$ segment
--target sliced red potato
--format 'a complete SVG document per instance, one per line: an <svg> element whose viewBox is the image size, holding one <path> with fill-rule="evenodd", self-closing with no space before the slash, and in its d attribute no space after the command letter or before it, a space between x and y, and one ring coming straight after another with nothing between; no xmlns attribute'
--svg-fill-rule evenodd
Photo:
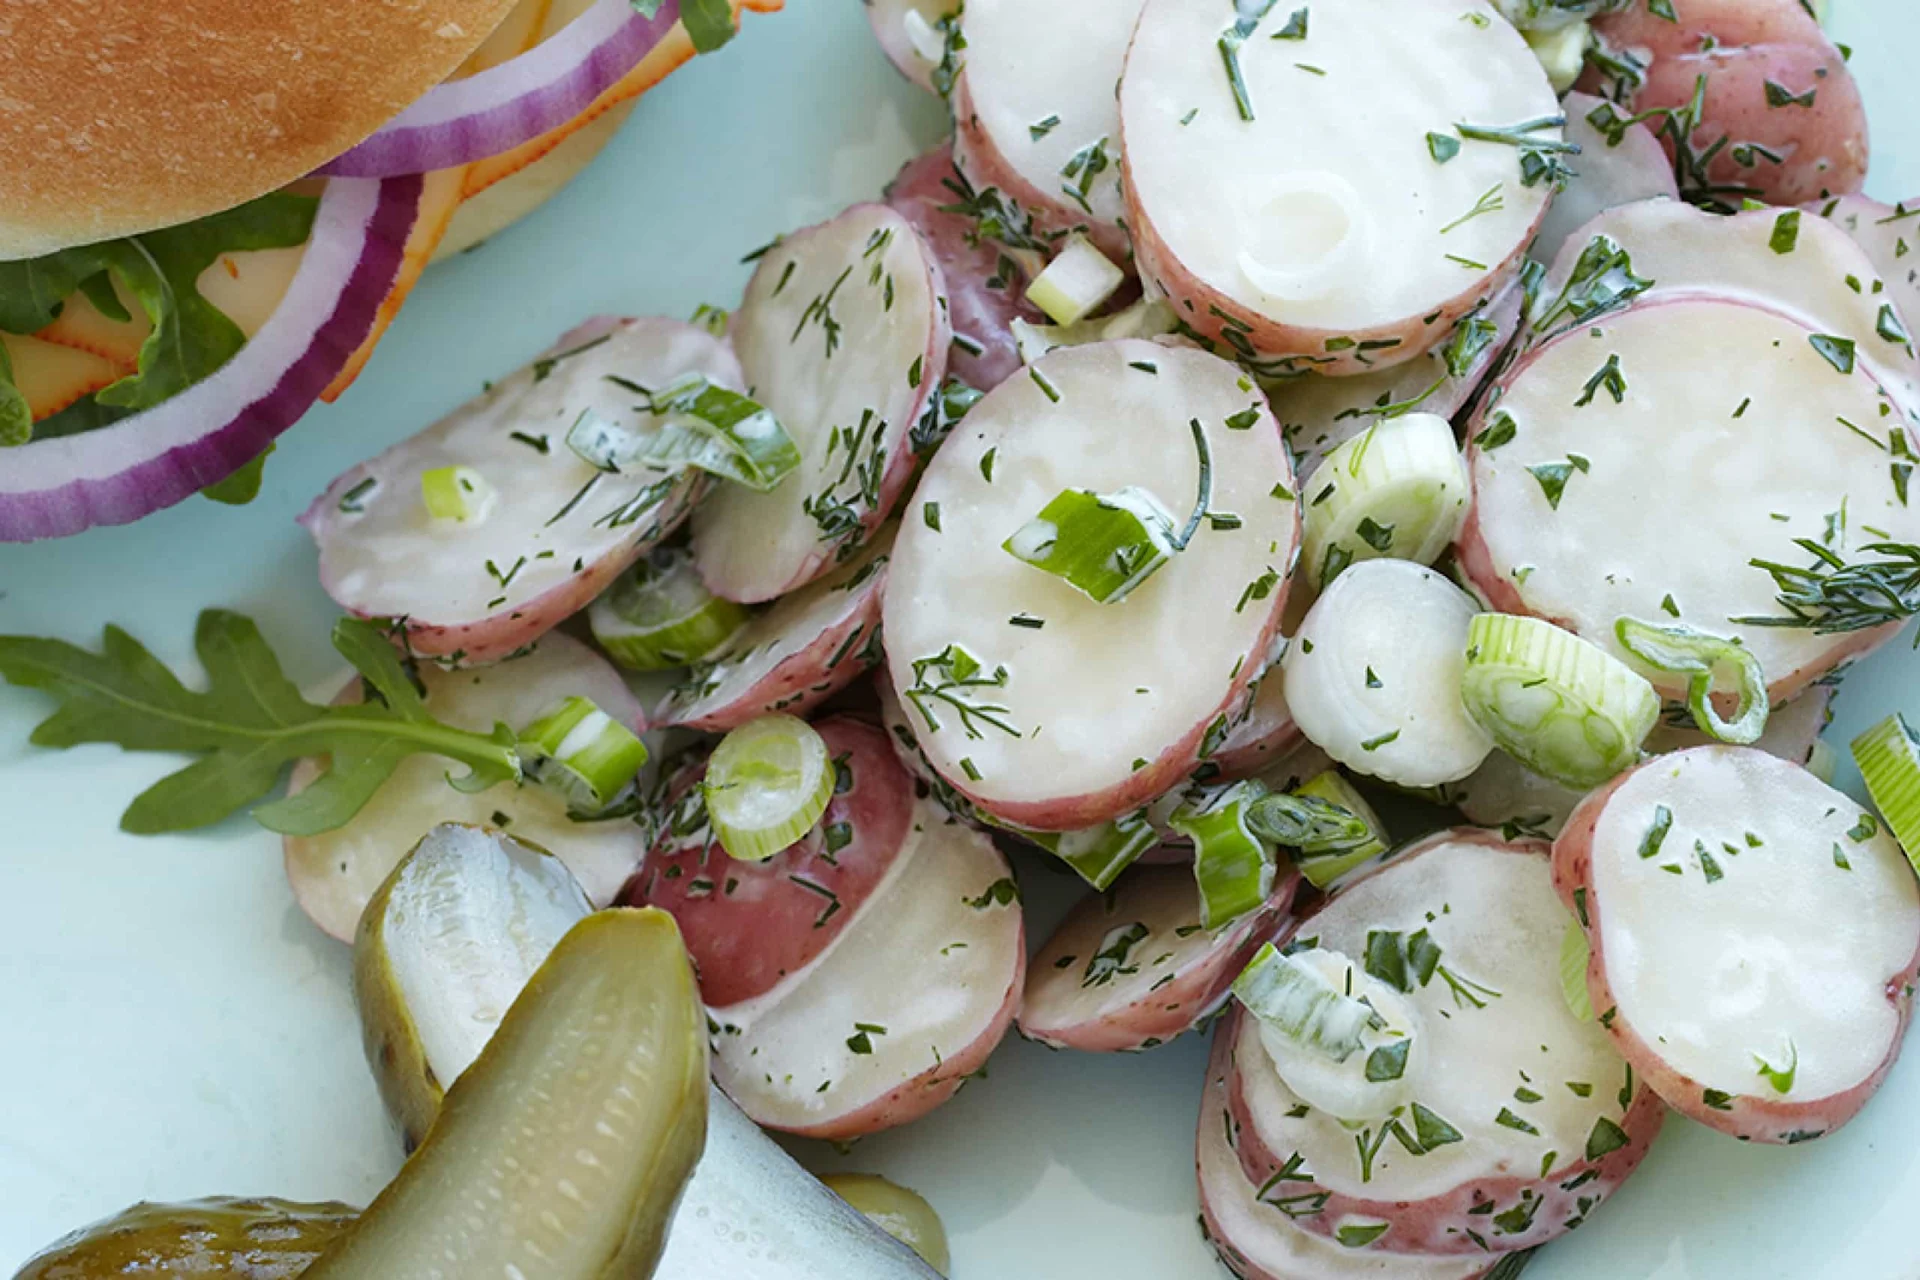
<svg viewBox="0 0 1920 1280"><path fill-rule="evenodd" d="M1555 884L1585 925L1591 953L1586 980L1600 1024L1653 1090L1689 1118L1743 1139L1790 1144L1829 1133L1855 1115L1891 1069L1908 1023L1920 953L1920 885L1894 837L1858 804L1802 769L1750 748L1711 746L1651 760L1588 797L1554 845Z"/></svg>
<svg viewBox="0 0 1920 1280"><path fill-rule="evenodd" d="M1125 1052L1154 1048L1199 1025L1227 999L1229 987L1263 942L1284 940L1293 926L1288 910L1301 881L1296 873L1283 876L1265 905L1213 933L1200 924L1200 898L1192 870L1176 866L1137 866L1125 872L1108 892L1083 898L1031 960L1018 1025L1024 1037L1055 1047L1100 1052Z"/></svg>
<svg viewBox="0 0 1920 1280"><path fill-rule="evenodd" d="M570 449L568 431L586 414L638 433L654 429L662 419L636 403L645 397L633 388L658 389L689 373L736 391L745 389L739 366L723 341L694 326L671 320L599 318L568 333L544 355L429 428L338 477L300 518L319 546L321 583L342 607L360 616L403 619L412 651L454 665L480 665L506 656L589 604L615 577L681 522L706 483L697 470L605 472ZM463 521L433 516L422 499L422 477L427 472L455 466L473 469L494 493L476 518Z"/></svg>
<svg viewBox="0 0 1920 1280"><path fill-rule="evenodd" d="M1142 0L1051 0L968 0L962 21L964 60L952 94L955 163L977 189L995 188L1030 214L1045 239L1056 240L1072 231L1082 231L1109 257L1124 264L1130 253L1120 181L1120 119L1115 94Z"/></svg>
<svg viewBox="0 0 1920 1280"><path fill-rule="evenodd" d="M1505 753L1496 749L1473 775L1446 788L1446 797L1475 825L1501 828L1508 833L1552 839L1558 835L1585 794L1534 774ZM1822 732L1830 719L1831 685L1815 685L1786 705L1773 708L1755 748L1805 768L1812 761ZM1649 754L1663 754L1708 744L1713 740L1693 726L1689 716L1682 724L1678 718L1686 713L1669 709L1669 722L1656 727L1643 746Z"/></svg>
<svg viewBox="0 0 1920 1280"><path fill-rule="evenodd" d="M595 906L607 906L643 858L648 833L627 818L582 822L568 816L566 802L553 791L536 785L500 786L467 795L448 784L446 762L425 754L403 759L391 778L346 826L319 836L286 838L283 842L286 871L298 904L323 932L349 942L367 903L408 850L430 830L444 822L496 827L555 854L571 871ZM497 723L524 726L567 696L583 696L636 731L644 727L644 713L615 670L588 647L562 634L551 634L512 660L476 672L448 672L425 664L419 671L428 710L438 719L459 728L488 733ZM321 772L316 762L305 761L295 767L288 790L298 793ZM338 702L359 702L361 695L357 681L341 692Z"/></svg>
<svg viewBox="0 0 1920 1280"><path fill-rule="evenodd" d="M1613 630L1621 615L1739 637L1761 662L1772 698L1783 703L1843 662L1889 637L1888 626L1824 636L1807 629L1740 625L1734 619L1781 615L1775 580L1751 560L1803 565L1811 559L1794 538L1818 539L1842 556L1865 543L1920 537L1920 513L1905 506L1897 473L1890 473L1886 432L1898 414L1864 362L1843 356L1831 339L1771 310L1718 296L1670 296L1590 321L1527 355L1501 382L1502 397L1474 420L1469 458L1477 499L1455 550L1459 568L1496 610L1547 618L1624 658ZM1683 696L1685 678L1648 672L1666 695Z"/></svg>
<svg viewBox="0 0 1920 1280"><path fill-rule="evenodd" d="M694 665L662 702L654 722L720 733L773 710L799 715L846 686L881 660L880 610L893 534L885 529L851 559L826 576L786 596L750 620L720 652Z"/></svg>
<svg viewBox="0 0 1920 1280"><path fill-rule="evenodd" d="M1796 210L1753 210L1730 216L1713 215L1679 202L1655 200L1626 205L1605 212L1571 237L1539 291L1542 307L1550 308L1576 272L1581 255L1602 235L1630 254L1634 274L1652 283L1640 297L1648 301L1670 294L1703 292L1754 302L1793 317L1817 332L1852 340L1857 355L1912 413L1920 412L1920 356L1903 334L1905 326L1886 320L1901 314L1880 283L1875 261L1834 225ZM1530 331L1522 336L1537 342L1540 332Z"/></svg>
<svg viewBox="0 0 1920 1280"><path fill-rule="evenodd" d="M1478 610L1475 601L1443 575L1409 560L1375 559L1355 564L1341 572L1322 592L1289 643L1284 661L1285 695L1302 734L1348 769L1403 786L1426 787L1462 779L1477 769L1493 748L1493 740L1468 714L1461 700L1468 627Z"/></svg>
<svg viewBox="0 0 1920 1280"><path fill-rule="evenodd" d="M1000 819L1051 832L1091 827L1137 808L1184 781L1198 765L1209 727L1236 708L1275 635L1298 534L1298 506L1284 443L1259 391L1237 368L1195 349L1126 340L1056 350L983 397L932 461L904 515L882 607L891 679L930 763L951 785ZM1182 521L1195 509L1202 464L1191 426L1203 430L1210 456L1209 514L1186 547L1120 602L1100 605L1064 580L1016 558L1001 545L1067 488L1113 494L1130 486L1147 490Z"/></svg>
<svg viewBox="0 0 1920 1280"><path fill-rule="evenodd" d="M937 25L943 20L957 15L961 6L954 0L863 0L867 18L878 43L888 59L903 76L928 92L936 92L934 76L944 59L946 37Z"/></svg>
<svg viewBox="0 0 1920 1280"><path fill-rule="evenodd" d="M1391 414L1420 411L1451 419L1466 408L1516 334L1524 305L1523 290L1512 286L1486 305L1463 318L1446 341L1415 358L1389 368L1341 377L1306 375L1271 384L1268 390L1303 484L1329 451ZM1449 362L1456 352L1465 370L1456 376Z"/></svg>
<svg viewBox="0 0 1920 1280"><path fill-rule="evenodd" d="M705 1002L718 1008L761 996L813 963L837 941L876 890L908 839L914 790L884 731L865 720L833 716L815 725L836 762L837 789L819 823L805 838L763 863L731 859L709 825L697 785L702 771L696 767L674 781L675 802L644 867L620 895L624 904L658 906L676 917L693 959Z"/></svg>
<svg viewBox="0 0 1920 1280"><path fill-rule="evenodd" d="M1269 662L1251 684L1241 712L1221 723L1224 734L1217 746L1205 754L1205 765L1213 766L1214 776L1230 779L1252 777L1296 751L1306 741L1286 702L1284 673L1277 658Z"/></svg>
<svg viewBox="0 0 1920 1280"><path fill-rule="evenodd" d="M752 394L782 423L802 454L802 464L769 493L723 486L695 514L693 546L700 573L715 594L745 602L770 600L822 575L851 556L888 515L912 477L910 434L944 378L951 335L939 267L911 223L887 206L862 203L825 223L788 235L764 252L729 331Z"/></svg>
<svg viewBox="0 0 1920 1280"><path fill-rule="evenodd" d="M1553 184L1534 167L1553 157L1505 142L1462 140L1456 125L1505 128L1559 116L1554 91L1523 37L1481 0L1389 0L1363 7L1333 4L1290 20L1287 4L1228 28L1220 11L1180 0L1148 0L1119 86L1127 219L1141 271L1173 300L1185 324L1271 375L1359 373L1408 361L1444 340L1454 323L1513 276L1546 211ZM1543 147L1559 146L1561 129L1550 123L1525 135ZM1367 111L1352 111L1354 85L1367 85ZM1230 42L1242 26L1250 28L1234 53Z"/></svg>
<svg viewBox="0 0 1920 1280"><path fill-rule="evenodd" d="M1920 244L1920 202L1889 206L1861 195L1849 195L1809 206L1843 229L1868 256L1910 333L1920 321L1920 260L1912 256Z"/></svg>
<svg viewBox="0 0 1920 1280"><path fill-rule="evenodd" d="M1196 1167L1203 1229L1220 1260L1239 1280L1471 1280L1486 1274L1488 1265L1484 1257L1443 1257L1350 1248L1302 1228L1247 1180L1235 1149L1238 1133L1227 1091L1234 1037L1231 1019L1216 1030L1200 1112L1196 1144ZM1284 1198L1284 1190L1266 1194Z"/></svg>
<svg viewBox="0 0 1920 1280"><path fill-rule="evenodd" d="M1555 895L1545 844L1503 842L1491 832L1464 829L1430 836L1344 888L1297 930L1298 941L1343 958L1353 976L1386 985L1411 1011L1413 1043L1400 1087L1409 1099L1386 1114L1341 1120L1307 1103L1277 1070L1258 1021L1238 1010L1229 1089L1241 1166L1263 1200L1321 1236L1361 1236L1369 1249L1394 1253L1483 1256L1536 1246L1576 1226L1636 1167L1658 1130L1665 1109L1617 1053L1597 1023L1576 1021L1566 1006L1555 964L1569 919Z"/></svg>
<svg viewBox="0 0 1920 1280"><path fill-rule="evenodd" d="M1735 208L1746 197L1786 206L1858 190L1867 174L1869 148L1865 105L1842 52L1827 38L1810 7L1797 0L1671 0L1667 16L1639 3L1594 19L1594 34L1604 56L1591 62L1580 86L1620 101L1623 114L1689 107L1704 77L1704 103L1678 164L1689 197L1702 193ZM1666 131L1660 139L1672 155L1675 129ZM1624 75L1608 70L1614 61L1633 68Z"/></svg>
<svg viewBox="0 0 1920 1280"><path fill-rule="evenodd" d="M1661 198L1678 199L1679 193L1670 160L1651 130L1641 122L1623 129L1615 142L1590 119L1595 111L1608 109L1603 99L1575 91L1563 96L1561 111L1566 115L1565 138L1582 149L1567 162L1574 175L1555 197L1529 254L1537 261L1550 265L1566 241L1596 216L1610 209L1641 201Z"/></svg>
<svg viewBox="0 0 1920 1280"><path fill-rule="evenodd" d="M1026 279L1017 261L982 231L979 218L961 211L969 202L970 188L954 168L951 144L944 144L906 164L885 191L886 203L913 224L938 263L946 286L952 342L947 372L976 389L988 390L1017 371L1023 361L1011 322L1044 323L1045 317L1024 298ZM881 4L868 7L870 16L877 14Z"/></svg>
<svg viewBox="0 0 1920 1280"><path fill-rule="evenodd" d="M914 800L911 827L881 879L826 950L759 997L711 1010L714 1079L751 1117L765 1126L819 1138L846 1139L907 1123L946 1101L982 1066L1011 1024L1019 1003L1026 962L1022 913L1010 866L988 837L955 819L931 799Z"/></svg>

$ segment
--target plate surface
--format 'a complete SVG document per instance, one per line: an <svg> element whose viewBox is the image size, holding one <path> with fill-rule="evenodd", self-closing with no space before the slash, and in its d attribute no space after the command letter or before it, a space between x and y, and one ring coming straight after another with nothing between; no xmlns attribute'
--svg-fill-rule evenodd
<svg viewBox="0 0 1920 1280"><path fill-rule="evenodd" d="M0 1275L67 1230L141 1200L239 1193L366 1202L400 1162L363 1060L348 992L348 951L312 927L291 902L275 840L243 820L185 838L132 839L115 828L125 802L173 765L96 746L55 754L25 744L45 699L0 686L0 1164ZM702 300L731 306L748 274L740 255L777 234L874 195L901 162L941 134L943 110L890 72L852 0L790 0L786 14L754 17L739 43L692 65L647 97L608 153L563 196L529 221L431 274L354 390L283 439L258 502L239 511L196 500L134 526L31 547L0 547L0 631L95 642L103 622L121 622L174 665L187 661L194 614L216 604L256 616L297 680L321 685L338 671L325 638L334 611L316 583L314 551L291 519L333 475L428 422L592 312L686 315ZM881 1171L925 1193L946 1218L960 1280L1208 1280L1221 1275L1198 1234L1190 1153L1205 1047L1191 1036L1146 1056L1059 1055L1012 1040L958 1100L912 1128L865 1141L847 1155L803 1144L813 1168ZM1837 1137L1790 1149L1747 1147L1675 1119L1638 1175L1584 1231L1543 1251L1528 1280L1906 1280L1920 1276L1909 1207L1920 1201L1920 1054L1909 1054L1865 1113ZM1920 12L1906 0L1840 0L1837 38L1852 42L1875 126L1873 193L1888 200L1920 194ZM1889 709L1920 715L1920 656L1897 644L1850 675L1828 738L1838 745ZM1036 944L1072 894L1066 882L1034 861L1023 866Z"/></svg>

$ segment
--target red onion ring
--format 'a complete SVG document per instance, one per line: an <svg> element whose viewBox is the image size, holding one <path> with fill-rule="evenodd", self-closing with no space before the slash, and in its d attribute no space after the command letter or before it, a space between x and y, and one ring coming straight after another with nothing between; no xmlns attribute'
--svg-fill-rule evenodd
<svg viewBox="0 0 1920 1280"><path fill-rule="evenodd" d="M377 132L321 169L322 174L352 177L390 177L468 164L505 152L570 122L629 72L671 31L679 19L679 0L664 0L653 18L643 18L628 0L602 0L532 49L485 71L437 86Z"/></svg>
<svg viewBox="0 0 1920 1280"><path fill-rule="evenodd" d="M219 372L159 405L100 430L26 444L0 452L0 542L21 542L69 535L93 526L128 523L192 495L243 467L306 412L370 332L377 310L397 279L405 244L418 212L422 180L416 175L379 182L333 179L322 196L305 256L283 300L259 332Z"/></svg>

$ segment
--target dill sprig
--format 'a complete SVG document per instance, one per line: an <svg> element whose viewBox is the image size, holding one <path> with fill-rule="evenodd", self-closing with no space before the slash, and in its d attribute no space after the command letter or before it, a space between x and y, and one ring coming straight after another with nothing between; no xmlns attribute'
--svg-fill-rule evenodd
<svg viewBox="0 0 1920 1280"><path fill-rule="evenodd" d="M1769 573L1775 581L1784 615L1732 618L1742 625L1808 629L1819 635L1857 631L1904 620L1920 612L1920 545L1876 541L1861 548L1863 552L1884 558L1850 563L1814 539L1798 538L1795 543L1817 559L1814 565L1803 568L1755 558L1750 564Z"/></svg>

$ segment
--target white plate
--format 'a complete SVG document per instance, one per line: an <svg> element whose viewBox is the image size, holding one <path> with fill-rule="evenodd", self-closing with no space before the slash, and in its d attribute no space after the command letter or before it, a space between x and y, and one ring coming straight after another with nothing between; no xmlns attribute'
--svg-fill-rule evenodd
<svg viewBox="0 0 1920 1280"><path fill-rule="evenodd" d="M174 765L98 747L53 754L25 744L46 700L0 688L0 1273L65 1231L137 1201L236 1192L366 1202L400 1162L363 1061L347 990L348 954L299 915L281 874L277 842L243 820L192 837L133 839L115 829L126 801ZM737 45L687 68L649 96L604 158L561 199L519 228L432 273L353 392L282 440L258 502L239 511L196 500L134 526L31 547L0 547L0 631L96 641L102 623L120 621L174 664L188 658L194 614L216 603L254 615L301 682L330 676L329 605L315 581L314 551L291 519L333 475L463 401L581 317L599 311L687 315L702 300L731 305L748 274L739 256L780 232L874 195L899 164L942 131L942 109L891 74L852 0L792 0L787 14L755 17ZM1190 1037L1146 1056L1090 1057L1010 1042L958 1100L912 1128L863 1142L848 1156L806 1147L815 1168L882 1171L928 1195L948 1223L960 1280L1208 1280L1221 1275L1198 1235L1190 1153L1204 1047ZM1920 1202L1920 1055L1910 1055L1864 1114L1836 1137L1790 1149L1746 1147L1675 1119L1638 1176L1580 1233L1543 1251L1528 1280L1909 1280L1920 1275L1910 1207ZM1841 0L1838 38L1852 41L1876 127L1873 192L1888 200L1920 194L1920 15L1908 0ZM1920 657L1891 647L1850 676L1830 738L1836 745L1891 708L1920 714ZM1065 900L1066 883L1027 864L1037 943Z"/></svg>

